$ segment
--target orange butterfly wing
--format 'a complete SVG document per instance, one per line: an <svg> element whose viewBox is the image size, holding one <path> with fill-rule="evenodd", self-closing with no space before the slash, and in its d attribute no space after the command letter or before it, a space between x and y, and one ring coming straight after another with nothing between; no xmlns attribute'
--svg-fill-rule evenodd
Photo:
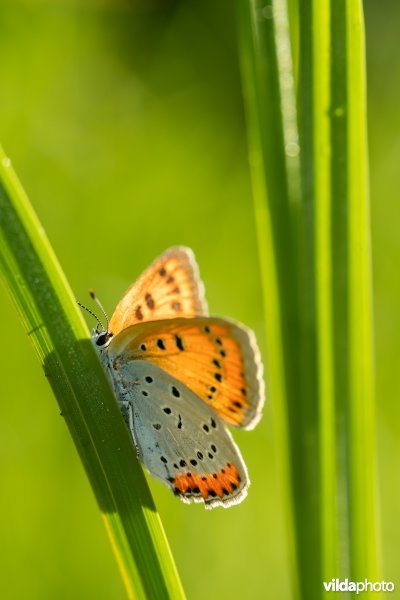
<svg viewBox="0 0 400 600"><path fill-rule="evenodd" d="M174 247L167 250L150 265L127 291L117 306L110 321L109 330L115 335L131 325L142 322L179 317L189 317L208 314L203 285L200 279L196 262L193 253L189 248L181 247Z"/></svg>
<svg viewBox="0 0 400 600"><path fill-rule="evenodd" d="M177 318L148 323L142 323L126 329L111 341L108 350L113 367L118 370L122 364L131 360L144 359L154 363L186 385L214 410L224 422L230 425L247 429L253 428L259 420L264 399L264 386L262 376L262 364L254 336L250 331L242 326L220 318L194 317L196 318Z"/></svg>

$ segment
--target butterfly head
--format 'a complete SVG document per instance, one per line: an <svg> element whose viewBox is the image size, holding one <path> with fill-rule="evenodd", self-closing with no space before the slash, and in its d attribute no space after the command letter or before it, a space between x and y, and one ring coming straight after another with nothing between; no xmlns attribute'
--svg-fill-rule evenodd
<svg viewBox="0 0 400 600"><path fill-rule="evenodd" d="M92 331L92 340L98 350L103 349L107 347L113 337L113 333L109 329L109 319L101 303L95 294L93 290L89 290L89 294L93 300L97 303L105 317L106 321L106 328L95 313L91 310L79 302L78 301L78 305L91 314L97 321L97 325Z"/></svg>
<svg viewBox="0 0 400 600"><path fill-rule="evenodd" d="M107 347L111 340L113 335L109 330L104 328L103 326L98 323L96 327L92 331L92 338L93 342L97 348L101 349Z"/></svg>

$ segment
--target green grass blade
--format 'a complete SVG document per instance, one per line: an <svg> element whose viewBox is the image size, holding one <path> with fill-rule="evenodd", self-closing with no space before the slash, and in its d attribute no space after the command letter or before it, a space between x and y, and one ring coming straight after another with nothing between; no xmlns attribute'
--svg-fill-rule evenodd
<svg viewBox="0 0 400 600"><path fill-rule="evenodd" d="M240 51L249 141L249 159L253 183L253 192L264 294L264 307L269 351L267 364L268 382L273 405L279 464L287 524L293 588L297 596L299 584L299 564L296 507L292 502L295 494L294 465L296 459L291 441L296 434L288 400L295 393L289 389L294 383L293 373L297 366L295 362L285 359L291 355L289 350L296 335L297 324L292 320L296 313L297 281L292 277L294 249L292 213L298 203L295 186L289 182L288 171L293 175L292 182L296 182L298 166L296 156L288 157L286 144L292 144L295 148L297 130L289 113L282 108L285 95L283 90L273 11L273 5L250 0L238 0L238 17L240 40ZM285 14L281 15L281 49L288 49L288 33L285 29ZM286 77L290 79L290 59L286 51ZM285 131L290 123L292 128L291 137L285 140ZM291 110L291 99L286 97ZM284 2L278 5L284 9Z"/></svg>
<svg viewBox="0 0 400 600"><path fill-rule="evenodd" d="M332 26L331 34L335 44L332 60L332 173L339 177L332 177L333 218L336 229L335 260L334 264L335 284L334 297L344 309L336 314L335 327L337 334L336 361L338 378L342 382L343 394L340 401L343 422L347 423L346 458L347 476L348 552L349 572L353 579L373 578L377 576L375 494L374 364L373 359L372 310L368 173L367 155L366 101L364 27L361 0L342 0L338 2L331 1Z"/></svg>
<svg viewBox="0 0 400 600"><path fill-rule="evenodd" d="M161 523L136 456L134 447L110 386L90 341L87 328L41 226L5 154L0 149L0 273L16 305L25 327L42 362L92 485L130 598L184 598L183 592Z"/></svg>
<svg viewBox="0 0 400 600"><path fill-rule="evenodd" d="M310 274L306 290L306 301L312 308L308 330L313 351L305 368L315 374L315 385L308 391L314 396L312 400L315 417L312 433L318 441L315 469L314 495L318 497L317 514L320 524L318 544L320 548L319 581L328 581L337 573L338 561L338 545L337 536L338 524L336 498L337 491L334 358L333 347L332 250L331 219L332 201L331 197L330 92L330 63L331 57L330 34L330 13L329 0L299 2L300 38L298 100L298 117L301 145L303 226L300 241ZM307 577L311 578L312 565Z"/></svg>
<svg viewBox="0 0 400 600"><path fill-rule="evenodd" d="M287 28L285 0L272 0L267 4L253 0L239 0L241 51L248 121L250 154L264 289L269 356L270 387L279 437L279 449L284 476L295 593L306 599L323 597L323 582L338 576L361 580L375 577L375 549L373 367L366 141L365 73L361 3L355 0L318 0L290 1L290 17L299 19ZM300 178L295 149L297 135L300 143ZM297 131L292 99L297 94ZM287 57L292 55L296 70L295 78Z"/></svg>

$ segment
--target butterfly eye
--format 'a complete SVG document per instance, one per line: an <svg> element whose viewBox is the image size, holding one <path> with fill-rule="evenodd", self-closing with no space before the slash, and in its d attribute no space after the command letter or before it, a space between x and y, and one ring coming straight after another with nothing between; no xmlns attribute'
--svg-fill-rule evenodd
<svg viewBox="0 0 400 600"><path fill-rule="evenodd" d="M110 339L111 339L112 335L110 332L106 332L98 336L96 341L96 345L101 346L105 345Z"/></svg>

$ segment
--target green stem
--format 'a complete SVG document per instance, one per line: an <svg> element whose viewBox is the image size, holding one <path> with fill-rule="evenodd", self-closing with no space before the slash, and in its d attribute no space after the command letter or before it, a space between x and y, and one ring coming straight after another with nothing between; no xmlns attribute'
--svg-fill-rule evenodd
<svg viewBox="0 0 400 600"><path fill-rule="evenodd" d="M348 394L349 446L349 486L350 564L352 577L359 580L366 577L372 579L377 577L375 469L374 364L372 322L372 282L367 148L365 58L365 45L362 0L348 0L339 7L338 19L343 19L338 33L347 49L344 86L347 103L344 108L348 118L341 121L346 125L347 162L346 177L348 206L347 243L349 261L347 274L349 362L348 369L350 374ZM332 0L332 11L338 8ZM337 148L337 153L341 152L343 148ZM368 593L371 598L376 594ZM333 27L339 23L335 20Z"/></svg>
<svg viewBox="0 0 400 600"><path fill-rule="evenodd" d="M42 363L88 475L98 502L130 598L184 598L183 592L161 523L136 456L133 444L110 386L90 340L86 326L43 230L4 152L0 148L0 272Z"/></svg>
<svg viewBox="0 0 400 600"><path fill-rule="evenodd" d="M303 328L309 332L311 351L305 370L315 377L314 384L309 390L314 418L313 435L317 441L315 452L315 482L310 485L317 488L316 518L319 522L318 538L315 542L320 546L319 579L329 581L337 572L338 562L336 480L335 378L334 378L332 272L331 198L330 67L331 54L330 47L330 23L329 0L312 1L299 3L300 33L298 104L298 115L301 145L302 185L302 232L300 238L304 248L303 253L310 277L305 289L305 304L312 308L308 327ZM308 569L310 578L313 567L311 562Z"/></svg>
<svg viewBox="0 0 400 600"><path fill-rule="evenodd" d="M290 351L294 340L298 339L296 317L297 281L292 275L295 271L293 263L295 237L292 213L298 205L298 194L294 182L298 179L298 158L287 156L287 143L296 144L296 127L292 120L292 139L285 139L286 116L282 106L284 94L281 88L281 76L276 28L273 16L275 5L255 0L238 0L238 20L240 27L241 60L249 142L249 159L253 183L253 191L264 296L264 308L269 352L267 366L270 392L273 404L281 481L286 514L293 589L297 597L300 584L298 537L296 531L297 524L296 507L293 503L297 483L294 476L296 458L292 439L296 434L296 418L288 399L294 396L293 384L297 378L292 375L297 368L295 356ZM288 32L284 27L285 14L282 14L283 27L280 32L280 47L288 49ZM287 54L280 59L286 69L286 76L290 77L290 58ZM297 471L298 483L301 479L301 469ZM280 8L284 9L284 2L278 2ZM293 175L289 182L288 171Z"/></svg>

